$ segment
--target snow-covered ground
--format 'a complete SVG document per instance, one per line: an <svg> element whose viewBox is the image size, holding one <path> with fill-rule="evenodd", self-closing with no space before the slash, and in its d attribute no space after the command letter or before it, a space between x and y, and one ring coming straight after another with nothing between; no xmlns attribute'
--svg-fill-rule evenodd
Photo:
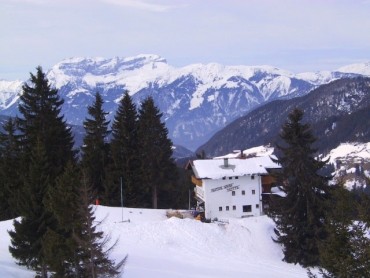
<svg viewBox="0 0 370 278"><path fill-rule="evenodd" d="M132 278L150 277L155 278L212 278L239 278L252 277L256 278L293 277L307 277L306 270L298 265L283 263L281 247L272 241L274 223L266 216L230 220L228 224L206 223L191 219L166 218L166 210L160 210L121 208L113 208L98 206L96 212L97 220L106 218L101 227L106 233L111 235L112 241L119 237L119 243L111 254L112 258L118 260L128 255L127 263L124 269L123 277ZM10 241L7 230L12 229L12 221L2 221L0 225L0 277L13 278L34 276L33 272L17 265L8 251ZM126 221L130 218L130 222L121 222Z"/></svg>

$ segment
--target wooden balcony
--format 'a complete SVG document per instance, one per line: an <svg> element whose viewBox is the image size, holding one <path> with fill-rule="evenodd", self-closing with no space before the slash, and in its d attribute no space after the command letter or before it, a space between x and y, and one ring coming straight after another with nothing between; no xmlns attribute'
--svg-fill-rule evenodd
<svg viewBox="0 0 370 278"><path fill-rule="evenodd" d="M192 175L191 178L192 183L198 186L202 186L202 180L201 179L197 179L196 177Z"/></svg>

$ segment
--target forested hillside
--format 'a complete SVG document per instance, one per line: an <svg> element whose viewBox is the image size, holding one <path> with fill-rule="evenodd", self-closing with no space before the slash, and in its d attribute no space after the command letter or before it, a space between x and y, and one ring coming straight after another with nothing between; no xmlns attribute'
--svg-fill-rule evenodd
<svg viewBox="0 0 370 278"><path fill-rule="evenodd" d="M321 139L317 142L317 147L323 152L327 151L337 146L342 142L351 141L370 142L370 78L360 77L357 78L348 78L340 79L319 87L305 96L288 100L279 100L271 102L256 109L249 113L245 116L238 119L217 133L205 144L198 148L197 152L204 150L206 154L210 156L219 155L230 152L237 149L244 149L263 144L275 143L278 139L280 128L289 113L296 107L304 111L304 121L310 122L314 135Z"/></svg>

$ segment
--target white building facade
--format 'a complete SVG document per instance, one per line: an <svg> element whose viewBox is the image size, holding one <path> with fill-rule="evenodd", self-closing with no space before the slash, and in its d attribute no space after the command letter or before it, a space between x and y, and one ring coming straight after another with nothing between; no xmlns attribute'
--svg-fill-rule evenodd
<svg viewBox="0 0 370 278"><path fill-rule="evenodd" d="M266 178L269 177L268 168L281 168L268 157L257 157L248 159L218 159L196 160L192 162L191 166L194 174L192 180L195 185L195 196L199 205L203 206L205 211L205 218L212 220L217 219L240 218L254 216L259 216L264 214L263 207L262 193L267 193L271 187L266 187Z"/></svg>

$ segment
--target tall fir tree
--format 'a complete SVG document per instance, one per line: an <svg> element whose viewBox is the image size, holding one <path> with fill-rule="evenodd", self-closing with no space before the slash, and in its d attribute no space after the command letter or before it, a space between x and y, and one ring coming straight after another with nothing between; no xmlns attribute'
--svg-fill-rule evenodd
<svg viewBox="0 0 370 278"><path fill-rule="evenodd" d="M109 123L106 119L107 112L104 112L103 107L104 102L100 94L96 92L94 103L88 107L88 118L86 118L83 124L86 132L83 142L82 153L82 166L93 189L100 198L104 193L104 185L106 176L106 172L109 162L109 153L108 134L109 136L108 127Z"/></svg>
<svg viewBox="0 0 370 278"><path fill-rule="evenodd" d="M11 239L10 251L14 258L21 264L38 271L42 277L47 277L48 268L46 255L44 251L44 241L45 235L49 228L55 226L56 222L52 214L44 205L46 193L55 186L57 177L63 172L68 162L75 160L75 152L73 148L73 138L70 130L60 113L63 102L58 95L58 91L51 88L45 75L39 66L35 75L31 74L30 81L23 86L23 93L20 98L19 110L22 116L18 119L20 135L20 144L22 155L20 168L22 172L20 176L22 184L20 189L22 193L16 197L20 200L16 205L22 220L14 220L14 231L9 232Z"/></svg>
<svg viewBox="0 0 370 278"><path fill-rule="evenodd" d="M177 178L177 169L172 157L172 143L168 136L168 131L165 125L161 120L162 114L155 105L152 97L149 97L143 101L139 110L138 135L138 139L140 143L140 153L142 177L143 185L147 188L143 193L148 192L146 203L151 203L152 208L158 208L159 193L163 186L174 183Z"/></svg>
<svg viewBox="0 0 370 278"><path fill-rule="evenodd" d="M318 175L319 170L323 168L326 163L315 158L316 149L311 146L315 143L316 139L312 134L309 124L302 124L303 113L300 109L295 109L289 114L287 122L283 125L280 136L283 141L283 145L277 145L277 148L280 153L276 162L282 166L282 172L276 176L279 182L285 186L281 187L286 194L286 197L279 199L273 199L270 214L276 224L277 242L283 244L284 260L290 263L298 263L306 267L311 266L319 265L320 261L319 259L318 242L325 238L326 233L323 226L325 221L325 202L329 188L328 183L328 178Z"/></svg>
<svg viewBox="0 0 370 278"><path fill-rule="evenodd" d="M15 119L10 119L3 125L4 132L0 132L0 221L3 220L15 218L18 214L16 210L17 201L17 197L20 192L20 188L21 182L20 175L22 172L20 168L21 154L19 136L17 133L17 125Z"/></svg>
<svg viewBox="0 0 370 278"><path fill-rule="evenodd" d="M126 207L140 207L142 204L142 187L140 171L140 165L139 152L140 148L137 134L138 130L138 116L136 107L127 91L120 102L113 121L112 128L112 132L111 149L113 162L110 173L110 178L109 187L106 188L106 194L112 205L120 205L120 184L122 178L122 183L124 192L123 197L123 202Z"/></svg>
<svg viewBox="0 0 370 278"><path fill-rule="evenodd" d="M9 250L13 257L17 259L19 265L23 265L37 271L42 278L48 277L48 270L45 253L43 251L44 244L43 240L48 227L52 224L52 217L49 212L45 209L44 202L44 198L50 184L50 177L48 173L49 167L47 156L42 144L39 141L33 148L30 159L29 170L24 178L24 185L22 195L18 195L19 201L19 205L18 209L23 218L14 220L14 231L9 231L11 239L11 244Z"/></svg>

